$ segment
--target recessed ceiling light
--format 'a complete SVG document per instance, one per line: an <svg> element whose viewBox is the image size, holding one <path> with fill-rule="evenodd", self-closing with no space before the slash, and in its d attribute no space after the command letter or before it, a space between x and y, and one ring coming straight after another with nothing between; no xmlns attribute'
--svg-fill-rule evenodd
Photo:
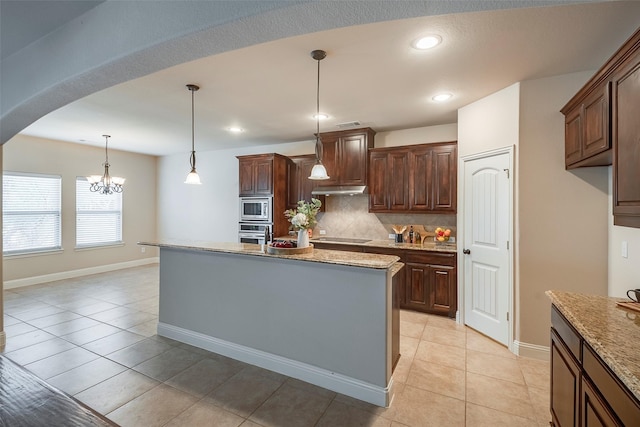
<svg viewBox="0 0 640 427"><path fill-rule="evenodd" d="M329 115L324 113L318 113L320 114L315 114L311 117L315 120L317 119L320 120L327 120L329 117Z"/></svg>
<svg viewBox="0 0 640 427"><path fill-rule="evenodd" d="M441 93L432 97L432 100L438 102L443 102L448 100L452 98L454 96L450 93Z"/></svg>
<svg viewBox="0 0 640 427"><path fill-rule="evenodd" d="M243 133L244 131L244 129L239 127L229 127L227 130L232 133Z"/></svg>
<svg viewBox="0 0 640 427"><path fill-rule="evenodd" d="M412 42L412 47L419 50L425 50L430 49L438 45L442 42L442 38L437 35L430 35L422 37L417 39Z"/></svg>

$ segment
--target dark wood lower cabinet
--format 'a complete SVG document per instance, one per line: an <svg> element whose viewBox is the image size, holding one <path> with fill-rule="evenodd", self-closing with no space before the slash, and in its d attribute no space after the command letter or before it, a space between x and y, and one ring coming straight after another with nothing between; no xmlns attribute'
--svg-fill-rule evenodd
<svg viewBox="0 0 640 427"><path fill-rule="evenodd" d="M593 427L597 426L610 427L640 426L640 402L598 355L554 305L552 309L551 346L551 386L550 407L553 426L558 427Z"/></svg>

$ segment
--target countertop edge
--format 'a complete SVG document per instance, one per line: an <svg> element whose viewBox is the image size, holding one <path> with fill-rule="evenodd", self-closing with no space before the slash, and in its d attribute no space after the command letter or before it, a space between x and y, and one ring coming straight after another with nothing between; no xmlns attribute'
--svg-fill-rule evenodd
<svg viewBox="0 0 640 427"><path fill-rule="evenodd" d="M345 260L343 251L339 251L316 249L312 253L302 254L283 255L266 253L263 245L232 243L192 242L153 242L141 241L136 244L143 246L152 246L162 248L178 249L205 252L226 253L240 255L254 256L287 259L301 261L348 266L381 270L389 270L400 258L393 255L363 254L358 255L364 258L375 258L379 261L367 260L359 260L352 257ZM318 258L318 250L322 255L329 254L331 258Z"/></svg>
<svg viewBox="0 0 640 427"><path fill-rule="evenodd" d="M559 291L548 290L544 293L549 297L551 301L575 328L589 345L609 368L612 372L616 374L620 380L625 385L638 401L640 401L640 379L626 368L623 364L619 362L617 357L609 352L580 320L574 313L571 307L567 307L560 296L555 293ZM595 295L582 295L585 297L590 297L605 300L614 305L618 301L624 301L623 298L608 297Z"/></svg>
<svg viewBox="0 0 640 427"><path fill-rule="evenodd" d="M368 248L379 248L397 250L403 250L421 252L432 252L457 253L457 243L441 243L431 242L426 245L406 243L398 243L382 240L376 240L374 239L364 243L358 243L342 242L327 240L319 240L316 238L311 238L309 242L313 243L350 246ZM274 240L278 240L295 239L291 236L282 236L274 238Z"/></svg>

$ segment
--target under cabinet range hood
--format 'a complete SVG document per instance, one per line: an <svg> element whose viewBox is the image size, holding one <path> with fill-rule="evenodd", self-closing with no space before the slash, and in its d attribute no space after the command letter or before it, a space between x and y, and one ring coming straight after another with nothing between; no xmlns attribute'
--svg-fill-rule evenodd
<svg viewBox="0 0 640 427"><path fill-rule="evenodd" d="M312 191L312 195L324 195L328 196L335 195L352 195L367 194L367 187L363 185L353 185L351 186L319 186L315 187Z"/></svg>

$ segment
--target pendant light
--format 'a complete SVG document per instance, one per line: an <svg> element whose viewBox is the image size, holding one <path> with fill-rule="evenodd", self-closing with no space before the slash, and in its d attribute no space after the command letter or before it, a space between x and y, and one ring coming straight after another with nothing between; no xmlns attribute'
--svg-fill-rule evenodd
<svg viewBox="0 0 640 427"><path fill-rule="evenodd" d="M326 57L326 52L322 50L315 50L310 53L312 58L317 61L317 73L316 120L316 138L315 147L316 163L313 167L310 175L307 179L316 180L326 180L330 178L327 174L326 169L322 163L322 144L319 129L320 116L319 105L320 72L320 61Z"/></svg>
<svg viewBox="0 0 640 427"><path fill-rule="evenodd" d="M201 183L200 178L196 170L196 160L194 144L194 92L199 90L199 86L193 84L189 84L185 86L191 91L191 114L192 122L191 120L192 140L192 148L190 158L190 162L191 170L188 174L184 183L189 184L193 184L200 185Z"/></svg>
<svg viewBox="0 0 640 427"><path fill-rule="evenodd" d="M93 175L86 178L90 184L90 191L108 195L115 193L121 193L123 190L123 185L126 179L119 177L110 177L109 170L110 165L108 161L108 140L111 135L102 135L105 139L105 153L104 172L102 176L98 175Z"/></svg>

